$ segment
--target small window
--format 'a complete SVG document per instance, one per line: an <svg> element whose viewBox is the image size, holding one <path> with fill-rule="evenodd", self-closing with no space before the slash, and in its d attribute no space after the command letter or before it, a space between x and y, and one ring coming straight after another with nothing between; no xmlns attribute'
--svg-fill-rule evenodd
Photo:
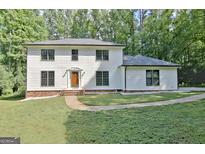
<svg viewBox="0 0 205 154"><path fill-rule="evenodd" d="M159 70L146 70L146 85L149 86L156 86L160 85L159 78Z"/></svg>
<svg viewBox="0 0 205 154"><path fill-rule="evenodd" d="M74 61L78 61L78 50L74 49L72 51L72 60Z"/></svg>
<svg viewBox="0 0 205 154"><path fill-rule="evenodd" d="M54 71L41 71L41 86L45 87L50 86L54 86L55 84L55 75Z"/></svg>
<svg viewBox="0 0 205 154"><path fill-rule="evenodd" d="M109 72L107 71L97 71L96 74L96 86L109 86Z"/></svg>
<svg viewBox="0 0 205 154"><path fill-rule="evenodd" d="M109 51L107 50L96 50L96 60L100 60L103 61L101 60L108 61L109 59Z"/></svg>
<svg viewBox="0 0 205 154"><path fill-rule="evenodd" d="M51 61L55 60L55 50L53 49L42 49L41 52L41 60L44 61Z"/></svg>

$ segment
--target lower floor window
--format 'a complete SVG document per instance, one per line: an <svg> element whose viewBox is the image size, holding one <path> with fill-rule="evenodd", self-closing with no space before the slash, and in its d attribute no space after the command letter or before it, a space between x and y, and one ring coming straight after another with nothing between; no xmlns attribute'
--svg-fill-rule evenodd
<svg viewBox="0 0 205 154"><path fill-rule="evenodd" d="M54 86L55 84L55 72L53 71L41 71L41 86Z"/></svg>
<svg viewBox="0 0 205 154"><path fill-rule="evenodd" d="M109 72L107 71L96 71L96 86L108 86L109 84Z"/></svg>
<svg viewBox="0 0 205 154"><path fill-rule="evenodd" d="M149 86L158 86L160 84L159 77L159 70L146 70L146 85Z"/></svg>

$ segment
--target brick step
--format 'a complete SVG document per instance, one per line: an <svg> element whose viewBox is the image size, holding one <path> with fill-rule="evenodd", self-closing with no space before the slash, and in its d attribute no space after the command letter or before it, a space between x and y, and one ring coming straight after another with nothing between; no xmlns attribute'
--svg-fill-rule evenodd
<svg viewBox="0 0 205 154"><path fill-rule="evenodd" d="M84 93L84 91L82 90L63 90L60 92L60 96L70 96L83 95Z"/></svg>

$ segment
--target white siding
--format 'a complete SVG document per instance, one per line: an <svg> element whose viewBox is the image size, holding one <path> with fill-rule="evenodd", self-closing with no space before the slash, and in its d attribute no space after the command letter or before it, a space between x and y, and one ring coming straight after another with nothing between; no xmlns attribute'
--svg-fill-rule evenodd
<svg viewBox="0 0 205 154"><path fill-rule="evenodd" d="M177 88L177 68L169 67L128 67L127 70L127 90L176 90ZM158 86L146 86L146 70L159 70L160 78L160 85Z"/></svg>
<svg viewBox="0 0 205 154"><path fill-rule="evenodd" d="M122 64L122 48L118 47L29 47L27 55L27 91L34 90L60 90L71 89L70 84L70 73L66 74L66 70L72 67L78 67L83 69L82 73L80 89L81 88L93 90L102 89L123 89L123 82L121 68L118 67ZM40 74L43 70L47 71L51 70L55 71L55 87L41 87ZM109 86L96 86L96 79L95 75L97 70L102 71L109 71ZM51 49L55 49L55 61L41 61L41 50L46 48ZM99 49L109 50L109 61L96 61L96 50ZM78 49L78 61L71 61L71 49Z"/></svg>

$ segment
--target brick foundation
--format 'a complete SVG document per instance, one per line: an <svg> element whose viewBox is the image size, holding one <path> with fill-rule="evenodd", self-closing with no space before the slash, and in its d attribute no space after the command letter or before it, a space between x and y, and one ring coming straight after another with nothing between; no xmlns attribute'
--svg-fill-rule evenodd
<svg viewBox="0 0 205 154"><path fill-rule="evenodd" d="M26 94L26 98L33 97L37 97L52 96L58 95L61 96L67 96L78 95L82 95L84 94L84 90L61 90L57 91L27 91Z"/></svg>
<svg viewBox="0 0 205 154"><path fill-rule="evenodd" d="M49 96L60 95L60 91L27 91L26 94L26 98L33 97L38 97Z"/></svg>
<svg viewBox="0 0 205 154"><path fill-rule="evenodd" d="M115 89L111 90L58 90L52 91L54 90L47 91L43 90L45 91L27 91L26 94L26 98L32 97L36 97L51 96L57 95L61 96L65 96L80 95L84 95L85 92L115 92L119 91L118 89Z"/></svg>

